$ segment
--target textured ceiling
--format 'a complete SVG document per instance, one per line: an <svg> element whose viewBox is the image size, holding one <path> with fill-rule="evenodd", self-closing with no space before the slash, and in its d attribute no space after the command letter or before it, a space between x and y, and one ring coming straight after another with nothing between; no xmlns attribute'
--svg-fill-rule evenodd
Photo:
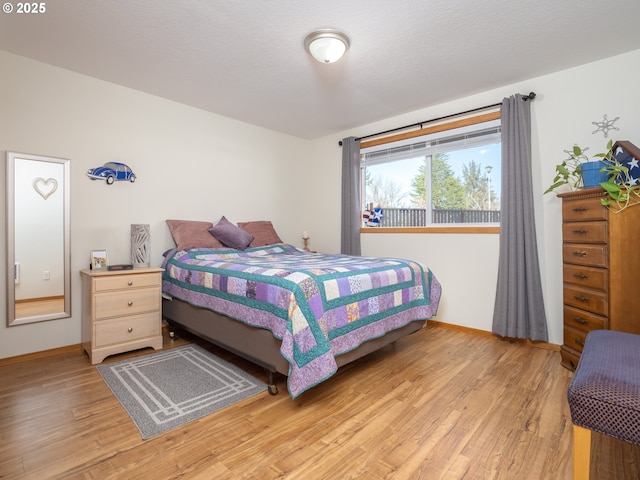
<svg viewBox="0 0 640 480"><path fill-rule="evenodd" d="M0 49L274 130L308 139L320 137L396 115L640 48L640 0L324 0L185 0L166 2L155 0L49 0L44 14L0 13ZM349 36L352 46L339 63L324 65L313 60L303 49L304 36L319 28L336 28Z"/></svg>

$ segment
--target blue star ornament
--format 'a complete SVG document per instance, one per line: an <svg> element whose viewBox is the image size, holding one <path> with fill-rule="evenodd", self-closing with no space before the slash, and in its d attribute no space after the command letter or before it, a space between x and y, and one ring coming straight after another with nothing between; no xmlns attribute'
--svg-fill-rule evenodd
<svg viewBox="0 0 640 480"><path fill-rule="evenodd" d="M366 209L363 213L364 225L370 227L380 226L380 224L384 214L382 208L378 207L372 209Z"/></svg>

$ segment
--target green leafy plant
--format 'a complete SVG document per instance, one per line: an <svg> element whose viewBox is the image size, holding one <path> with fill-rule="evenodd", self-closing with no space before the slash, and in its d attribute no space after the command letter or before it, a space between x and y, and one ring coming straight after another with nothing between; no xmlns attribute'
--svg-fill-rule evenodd
<svg viewBox="0 0 640 480"><path fill-rule="evenodd" d="M584 163L590 161L585 152L589 149L583 148L575 144L571 150L564 150L568 157L561 163L556 166L556 175L551 186L543 193L547 194L566 184L572 190L576 190L583 186L581 166Z"/></svg>
<svg viewBox="0 0 640 480"><path fill-rule="evenodd" d="M603 197L601 200L602 205L609 207L614 213L618 213L631 206L640 203L640 185L634 183L630 176L628 167L618 162L614 155L612 141L609 141L607 147L608 149L606 153L599 154L595 155L607 161L607 166L603 169L606 171L608 180L599 184L607 192L607 197Z"/></svg>
<svg viewBox="0 0 640 480"><path fill-rule="evenodd" d="M619 162L614 155L613 140L608 140L605 152L594 154L593 158L603 161L605 165L600 171L606 173L607 181L599 183L608 195L601 197L601 203L615 213L619 213L630 206L640 203L640 184L634 184L627 167ZM586 154L588 148L582 148L575 144L571 150L565 150L569 157L556 166L556 175L552 184L544 193L549 193L566 184L572 191L583 187L582 166L585 162L593 161Z"/></svg>

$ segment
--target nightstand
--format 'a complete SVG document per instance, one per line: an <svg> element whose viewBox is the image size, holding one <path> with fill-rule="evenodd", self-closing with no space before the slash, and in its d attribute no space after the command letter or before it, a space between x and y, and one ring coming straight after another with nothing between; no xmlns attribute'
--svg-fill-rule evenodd
<svg viewBox="0 0 640 480"><path fill-rule="evenodd" d="M101 363L107 356L146 347L161 349L163 345L162 329L161 294L162 268L137 268L130 270L119 271L99 270L81 270L82 284L82 347L87 353L92 364Z"/></svg>

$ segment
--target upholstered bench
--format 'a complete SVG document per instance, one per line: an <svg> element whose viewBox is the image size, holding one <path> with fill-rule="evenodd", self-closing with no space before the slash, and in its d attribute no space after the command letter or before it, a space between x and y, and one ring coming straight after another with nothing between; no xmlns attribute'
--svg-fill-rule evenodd
<svg viewBox="0 0 640 480"><path fill-rule="evenodd" d="M593 330L588 334L578 366L569 385L567 394L574 431L574 479L588 479L590 468L591 431L599 432L636 445L640 445L640 335L607 330Z"/></svg>

